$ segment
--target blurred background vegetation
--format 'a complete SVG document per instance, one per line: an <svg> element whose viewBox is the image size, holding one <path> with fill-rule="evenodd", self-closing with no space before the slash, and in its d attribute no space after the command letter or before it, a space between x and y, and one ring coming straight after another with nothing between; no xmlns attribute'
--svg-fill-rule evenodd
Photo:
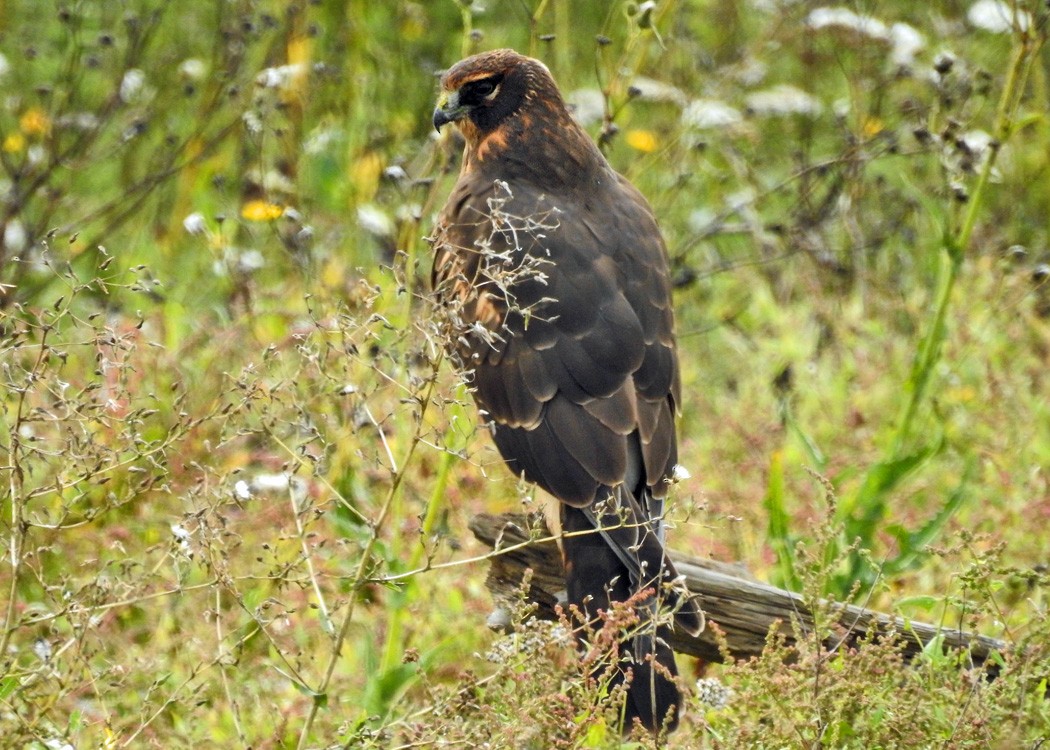
<svg viewBox="0 0 1050 750"><path fill-rule="evenodd" d="M1013 644L992 683L958 669L960 656L931 652L921 665L902 666L891 644L873 644L867 655L824 651L817 632L808 651L790 654L774 638L762 663L684 666L695 693L673 747L1036 747L1050 735L1046 530L1050 515L1050 136L1045 2L879 0L835 6L808 0L672 0L595 3L567 0L69 2L0 0L0 534L0 746L11 747L618 747L621 741L576 670L572 649L530 625L503 639L486 630L485 565L465 523L475 512L531 508L536 501L505 472L441 352L440 327L426 298L430 250L424 239L458 169L459 143L429 126L438 72L468 53L507 45L542 58L609 159L652 200L674 262L684 393L680 454L692 477L677 487L672 546L699 555L740 561L758 577L820 598L855 599L889 612L997 636Z"/></svg>

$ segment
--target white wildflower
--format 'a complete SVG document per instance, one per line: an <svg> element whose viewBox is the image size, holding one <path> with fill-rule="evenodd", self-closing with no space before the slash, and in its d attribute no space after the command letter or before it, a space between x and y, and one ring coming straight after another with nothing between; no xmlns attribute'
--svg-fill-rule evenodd
<svg viewBox="0 0 1050 750"><path fill-rule="evenodd" d="M375 236L382 237L392 236L394 232L394 222L385 212L373 204L363 204L357 208L358 225L367 232Z"/></svg>
<svg viewBox="0 0 1050 750"><path fill-rule="evenodd" d="M251 489L257 492L276 492L285 491L289 488L291 481L290 475L286 473L267 473L255 475L251 481Z"/></svg>
<svg viewBox="0 0 1050 750"><path fill-rule="evenodd" d="M708 207L700 207L692 211L689 215L687 221L690 231L699 234L705 234L711 230L719 220L718 214Z"/></svg>
<svg viewBox="0 0 1050 750"><path fill-rule="evenodd" d="M871 16L859 14L845 7L823 7L812 10L805 23L812 29L820 29L828 27L838 27L854 31L859 34L876 39L885 40L889 38L889 30L883 22Z"/></svg>
<svg viewBox="0 0 1050 750"><path fill-rule="evenodd" d="M265 69L259 73L256 79L256 83L263 88L278 88L287 86L292 79L302 74L306 68L301 64L287 64L289 65L276 66Z"/></svg>
<svg viewBox="0 0 1050 750"><path fill-rule="evenodd" d="M251 249L239 253L237 260L238 269L243 273L251 273L265 266L265 258L261 252L255 249Z"/></svg>
<svg viewBox="0 0 1050 750"><path fill-rule="evenodd" d="M408 174L402 166L398 165L393 165L386 167L383 171L383 175L386 179L397 182L401 182L408 179Z"/></svg>
<svg viewBox="0 0 1050 750"><path fill-rule="evenodd" d="M56 119L56 124L65 129L73 129L83 131L88 131L96 129L99 125L99 119L94 113L86 112L76 112L64 114Z"/></svg>
<svg viewBox="0 0 1050 750"><path fill-rule="evenodd" d="M700 678L696 684L698 701L703 705L716 710L724 708L730 703L734 696L733 690L715 678Z"/></svg>
<svg viewBox="0 0 1050 750"><path fill-rule="evenodd" d="M189 80L196 81L203 79L208 71L206 65L202 60L195 58L189 58L180 63L178 70L180 75Z"/></svg>
<svg viewBox="0 0 1050 750"><path fill-rule="evenodd" d="M125 72L120 85L119 92L120 99L126 103L134 103L147 98L146 79L145 73L141 69L132 68Z"/></svg>
<svg viewBox="0 0 1050 750"><path fill-rule="evenodd" d="M995 139L988 132L981 130L970 130L958 137L957 142L961 147L960 151L948 159L953 168L968 171L976 171L982 169L991 156ZM1002 179L1002 174L998 166L993 166L988 178L994 183L999 183ZM1005 149L1002 155L1007 156Z"/></svg>
<svg viewBox="0 0 1050 750"><path fill-rule="evenodd" d="M263 124L261 119L257 113L253 111L246 111L242 116L242 121L244 124L247 131L253 135L259 135L263 130Z"/></svg>
<svg viewBox="0 0 1050 750"><path fill-rule="evenodd" d="M549 646L571 647L575 642L570 631L558 623L533 618L526 621L507 634L495 640L484 658L493 663L504 664L538 653ZM510 626L508 622L504 627Z"/></svg>
<svg viewBox="0 0 1050 750"><path fill-rule="evenodd" d="M748 109L759 116L775 116L795 114L814 116L819 114L823 110L823 106L816 97L793 86L784 84L772 87L749 95L746 100Z"/></svg>
<svg viewBox="0 0 1050 750"><path fill-rule="evenodd" d="M637 98L644 101L666 102L684 106L687 101L686 95L678 88L670 84L644 76L638 76L631 82L631 86Z"/></svg>
<svg viewBox="0 0 1050 750"><path fill-rule="evenodd" d="M205 233L206 229L206 223L203 215L199 212L193 212L185 217L183 221L183 226L186 232L192 235L201 235Z"/></svg>
<svg viewBox="0 0 1050 750"><path fill-rule="evenodd" d="M1023 10L1015 10L1011 4L1002 0L979 0L969 7L966 18L973 27L995 33L1008 33L1015 28L1022 31L1027 30L1031 25L1031 16Z"/></svg>
<svg viewBox="0 0 1050 750"><path fill-rule="evenodd" d="M28 236L24 224L17 218L13 218L8 222L4 228L2 242L3 247L9 252L20 253L27 247L28 241Z"/></svg>
<svg viewBox="0 0 1050 750"><path fill-rule="evenodd" d="M584 88L570 92L566 98L574 118L579 124L586 127L602 121L605 114L605 100L601 90L594 88Z"/></svg>
<svg viewBox="0 0 1050 750"><path fill-rule="evenodd" d="M733 73L735 80L745 87L753 87L759 85L766 77L768 73L768 66L762 61L754 57L750 57L743 60L736 68Z"/></svg>
<svg viewBox="0 0 1050 750"><path fill-rule="evenodd" d="M252 495L248 482L244 480L238 480L234 486L234 495L240 500L247 500L251 499Z"/></svg>
<svg viewBox="0 0 1050 750"><path fill-rule="evenodd" d="M891 61L899 67L908 67L913 64L917 55L925 46L925 37L913 27L905 23L894 23L891 27L889 36L892 46L890 57Z"/></svg>
<svg viewBox="0 0 1050 750"><path fill-rule="evenodd" d="M723 128L739 124L743 121L743 117L739 111L731 106L719 100L707 99L698 99L689 103L685 108L682 114L682 123L687 127L698 129L710 129Z"/></svg>
<svg viewBox="0 0 1050 750"><path fill-rule="evenodd" d="M872 16L860 14L846 7L823 7L815 9L808 16L806 22L811 29L839 28L848 30L875 40L889 43L891 47L890 59L898 68L912 65L916 55L926 44L922 35L910 25L903 23L896 23L891 26Z"/></svg>
<svg viewBox="0 0 1050 750"><path fill-rule="evenodd" d="M193 557L193 550L191 544L191 535L190 531L180 524L176 523L171 525L171 531L179 547L180 552L187 557Z"/></svg>
<svg viewBox="0 0 1050 750"><path fill-rule="evenodd" d="M963 134L960 139L973 154L978 155L984 154L994 139L988 132L981 130L972 130Z"/></svg>
<svg viewBox="0 0 1050 750"><path fill-rule="evenodd" d="M267 193L279 193L294 194L296 191L296 185L289 177L280 171L275 169L271 169L263 173L261 180L262 186Z"/></svg>
<svg viewBox="0 0 1050 750"><path fill-rule="evenodd" d="M181 543L189 540L191 535L187 529L180 524L172 524L171 527L172 532L176 539Z"/></svg>

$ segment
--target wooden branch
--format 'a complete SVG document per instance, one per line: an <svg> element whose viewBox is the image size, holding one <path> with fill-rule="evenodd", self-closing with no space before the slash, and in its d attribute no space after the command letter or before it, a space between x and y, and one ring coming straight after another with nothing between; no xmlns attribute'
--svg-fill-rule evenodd
<svg viewBox="0 0 1050 750"><path fill-rule="evenodd" d="M707 628L696 638L675 632L671 645L676 651L714 662L724 661L715 633L721 633L732 657L743 660L761 654L771 629L778 629L790 646L796 638L791 623L797 620L803 633L813 630L813 616L800 595L749 579L739 567L690 557L673 551L669 554L692 592L699 595L699 603L707 618ZM533 572L526 598L537 605L537 617L554 620L559 593L564 590L564 573L560 554L541 515L505 514L496 515L480 514L471 519L470 527L477 539L499 553L491 556L491 566L486 583L499 607L488 620L491 627L504 627L509 624L508 604L518 599L526 570ZM974 666L984 665L992 652L1008 652L1008 643L984 636L911 621L856 606L836 604L838 632L826 645L856 646L870 630L878 637L897 637L907 657L915 656L938 638L945 649L968 649ZM989 663L989 671L998 671Z"/></svg>

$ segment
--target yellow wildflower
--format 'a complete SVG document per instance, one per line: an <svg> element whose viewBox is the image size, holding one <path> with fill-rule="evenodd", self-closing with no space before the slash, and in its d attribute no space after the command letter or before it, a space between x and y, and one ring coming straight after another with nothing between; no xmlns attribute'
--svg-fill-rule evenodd
<svg viewBox="0 0 1050 750"><path fill-rule="evenodd" d="M307 66L310 62L312 51L312 43L310 37L303 35L296 35L288 42L287 49L287 60L289 64Z"/></svg>
<svg viewBox="0 0 1050 750"><path fill-rule="evenodd" d="M870 138L882 132L884 128L883 123L879 118L873 117L866 117L863 123L862 130L864 137Z"/></svg>
<svg viewBox="0 0 1050 750"><path fill-rule="evenodd" d="M11 133L6 136L2 145L2 151L9 153L16 153L22 151L25 147L25 137L20 133Z"/></svg>
<svg viewBox="0 0 1050 750"><path fill-rule="evenodd" d="M26 111L21 117L19 123L21 131L25 134L31 136L45 135L50 132L51 126L51 121L47 114L40 107L33 107Z"/></svg>
<svg viewBox="0 0 1050 750"><path fill-rule="evenodd" d="M244 204L241 211L242 217L247 220L260 222L273 220L281 217L284 213L284 207L262 200L251 200Z"/></svg>
<svg viewBox="0 0 1050 750"><path fill-rule="evenodd" d="M357 192L358 200L362 202L370 201L375 195L378 189L380 177L384 166L384 161L380 154L369 151L355 157L350 167L350 179Z"/></svg>
<svg viewBox="0 0 1050 750"><path fill-rule="evenodd" d="M652 131L646 130L637 129L627 131L625 138L628 145L637 150L646 153L650 153L656 150L658 146L658 141L656 136Z"/></svg>

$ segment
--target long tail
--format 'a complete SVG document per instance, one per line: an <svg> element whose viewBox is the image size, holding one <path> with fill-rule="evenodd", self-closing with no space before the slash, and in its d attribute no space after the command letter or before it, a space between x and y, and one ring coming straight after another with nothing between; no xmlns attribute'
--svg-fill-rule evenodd
<svg viewBox="0 0 1050 750"><path fill-rule="evenodd" d="M568 600L579 607L591 621L602 611L609 611L611 602L624 602L648 588L655 593L644 599L634 599L635 610L642 620L621 643L619 663L613 678L613 685L623 682L631 674L624 714L624 731L630 730L636 718L651 732L672 731L678 723L681 695L675 680L677 671L672 650L668 644L671 625L658 623L657 613L661 610L674 611L673 626L694 634L702 630L702 617L695 603L684 593L668 585L678 576L662 545L659 518L652 518L622 484L612 491L608 499L588 508L579 508L563 505L561 514ZM648 507L650 498L642 497Z"/></svg>

